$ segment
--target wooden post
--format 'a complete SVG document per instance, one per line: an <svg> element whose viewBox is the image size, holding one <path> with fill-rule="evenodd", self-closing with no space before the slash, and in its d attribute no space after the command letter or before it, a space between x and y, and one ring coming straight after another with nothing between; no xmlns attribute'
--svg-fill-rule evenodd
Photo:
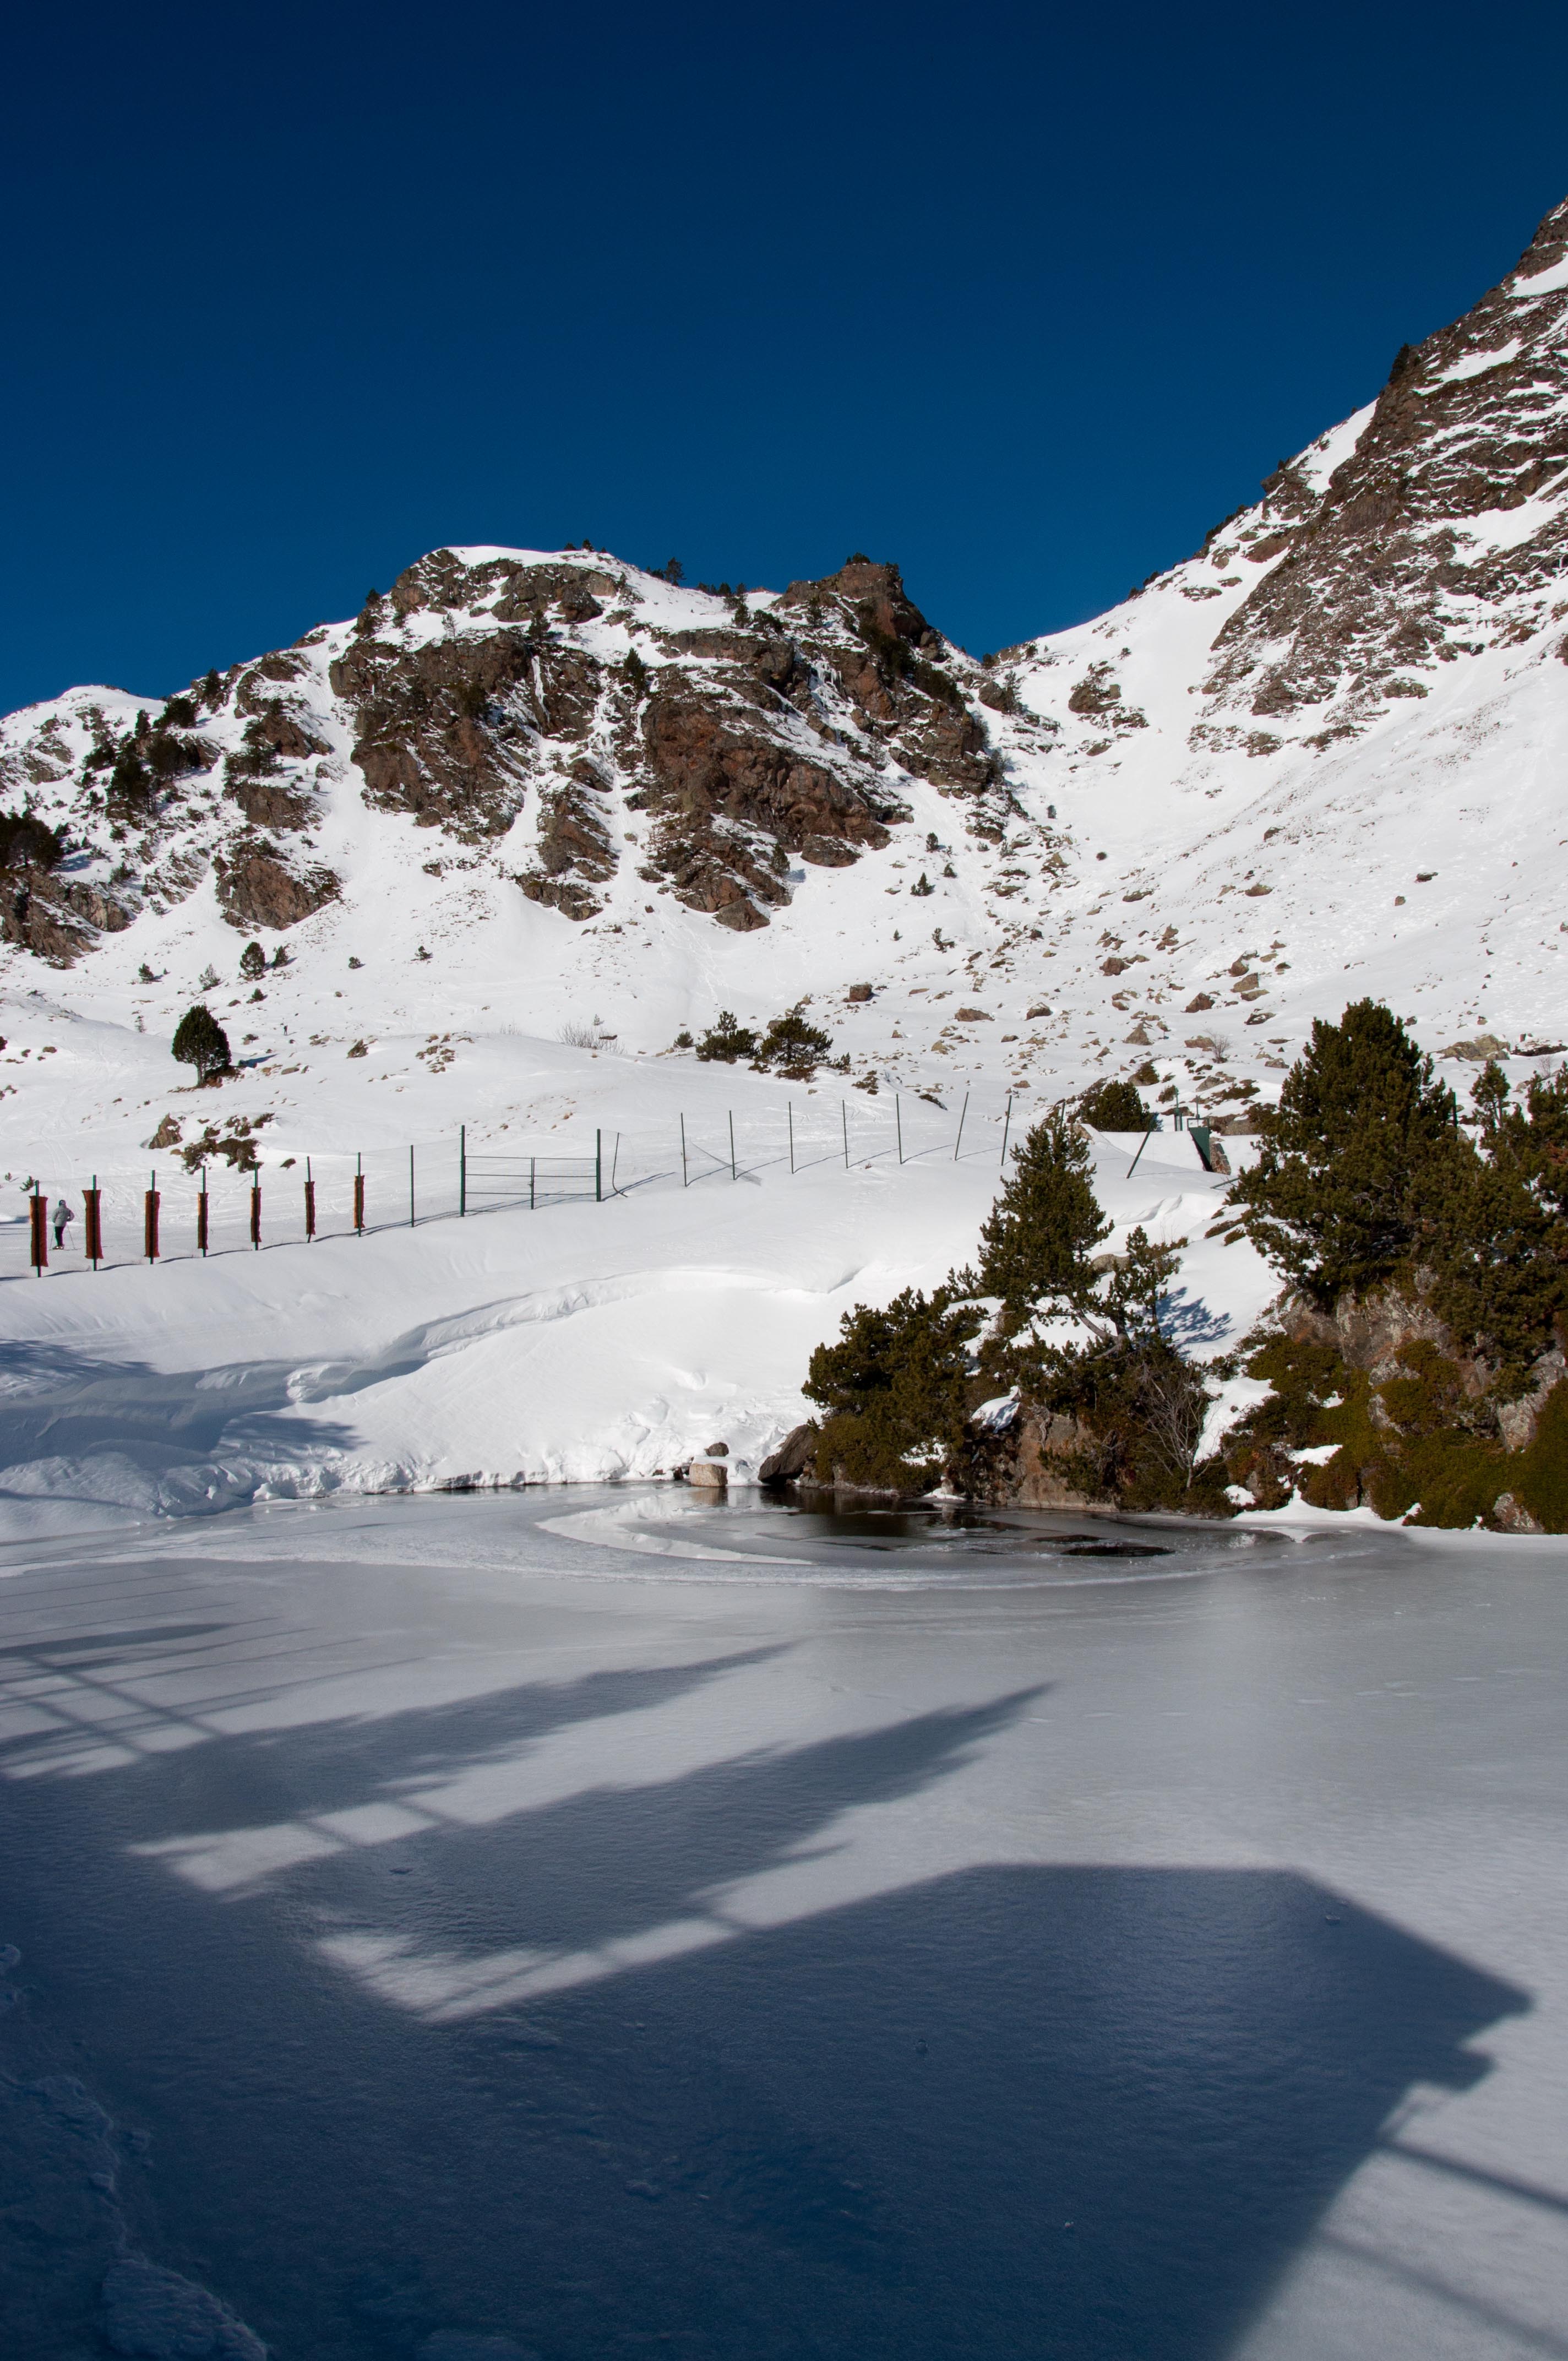
<svg viewBox="0 0 1568 2361"><path fill-rule="evenodd" d="M307 1170L304 1183L304 1208L306 1242L313 1242L316 1225L315 1217L315 1191L312 1170L311 1159L307 1156Z"/></svg>
<svg viewBox="0 0 1568 2361"><path fill-rule="evenodd" d="M84 1250L92 1260L95 1271L103 1256L101 1216L101 1191L94 1173L92 1187L84 1192Z"/></svg>
<svg viewBox="0 0 1568 2361"><path fill-rule="evenodd" d="M843 1136L843 1149L845 1167L848 1170L850 1160L847 1125L847 1104L841 1101L841 1121Z"/></svg>
<svg viewBox="0 0 1568 2361"><path fill-rule="evenodd" d="M356 1171L354 1182L354 1202L353 1222L356 1234L362 1234L365 1228L365 1183L362 1166L362 1154L356 1154Z"/></svg>
<svg viewBox="0 0 1568 2361"><path fill-rule="evenodd" d="M793 1102L788 1102L785 1106L788 1118L789 1140L789 1159L791 1175L795 1173L795 1167L793 1123Z"/></svg>
<svg viewBox="0 0 1568 2361"><path fill-rule="evenodd" d="M1011 1112L1012 1095L1009 1092L1004 1116L1004 1126L1001 1157L1001 1169L1004 1173Z"/></svg>
<svg viewBox="0 0 1568 2361"><path fill-rule="evenodd" d="M410 1227L415 1226L415 1151L411 1143L409 1152L409 1181Z"/></svg>
<svg viewBox="0 0 1568 2361"><path fill-rule="evenodd" d="M679 1117L681 1139L681 1148L683 1177L683 1189L686 1187L688 1182L686 1142L683 1112Z"/></svg>
<svg viewBox="0 0 1568 2361"><path fill-rule="evenodd" d="M737 1177L737 1165L734 1129L733 1115L731 1110L728 1115L729 1137L732 1182Z"/></svg>
<svg viewBox="0 0 1568 2361"><path fill-rule="evenodd" d="M48 1205L47 1196L35 1190L28 1201L30 1220L30 1259L36 1272L40 1276L48 1263L47 1242L47 1225Z"/></svg>
<svg viewBox="0 0 1568 2361"><path fill-rule="evenodd" d="M537 1158L533 1157L530 1159L531 1170L530 1192L530 1211L536 1210L536 1176Z"/></svg>
<svg viewBox="0 0 1568 2361"><path fill-rule="evenodd" d="M895 1093L895 1127L897 1141L897 1160L901 1167L904 1160L902 1144L901 1104L899 1097Z"/></svg>
<svg viewBox="0 0 1568 2361"><path fill-rule="evenodd" d="M596 1202L602 1202L602 1131L596 1129L595 1183Z"/></svg>
<svg viewBox="0 0 1568 2361"><path fill-rule="evenodd" d="M960 1115L955 1145L954 1161L959 1160L963 1127L968 1107L970 1093L966 1091Z"/></svg>
<svg viewBox="0 0 1568 2361"><path fill-rule="evenodd" d="M466 1217L466 1125L460 1126L459 1164L459 1217Z"/></svg>
<svg viewBox="0 0 1568 2361"><path fill-rule="evenodd" d="M156 1186L156 1172L149 1173L149 1186L144 1200L144 1252L149 1262L158 1259L159 1251L159 1226L160 1198Z"/></svg>
<svg viewBox="0 0 1568 2361"><path fill-rule="evenodd" d="M259 1250L261 1240L261 1190L259 1180L253 1180L250 1196L249 1235L254 1250Z"/></svg>
<svg viewBox="0 0 1568 2361"><path fill-rule="evenodd" d="M202 1170L202 1185L197 1205L197 1246L199 1253L205 1258L209 1248L209 1214L206 1170L204 1164Z"/></svg>

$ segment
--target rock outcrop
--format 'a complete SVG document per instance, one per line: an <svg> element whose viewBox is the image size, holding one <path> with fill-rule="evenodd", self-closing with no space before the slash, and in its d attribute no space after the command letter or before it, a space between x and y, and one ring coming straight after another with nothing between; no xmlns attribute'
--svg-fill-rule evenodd
<svg viewBox="0 0 1568 2361"><path fill-rule="evenodd" d="M333 872L324 868L298 873L278 857L275 849L264 843L248 844L242 841L218 859L216 868L218 898L227 922L243 930L258 928L279 930L291 927L336 897L340 883Z"/></svg>
<svg viewBox="0 0 1568 2361"><path fill-rule="evenodd" d="M1332 705L1332 723L1343 732L1391 698L1428 694L1410 672L1521 631L1520 592L1547 609L1568 555L1568 511L1545 504L1522 533L1495 527L1562 482L1568 457L1568 201L1548 214L1514 272L1460 320L1399 354L1354 447L1318 491L1299 466L1283 466L1265 483L1266 508L1242 535L1216 534L1213 564L1268 569L1219 632L1209 694L1264 718Z"/></svg>

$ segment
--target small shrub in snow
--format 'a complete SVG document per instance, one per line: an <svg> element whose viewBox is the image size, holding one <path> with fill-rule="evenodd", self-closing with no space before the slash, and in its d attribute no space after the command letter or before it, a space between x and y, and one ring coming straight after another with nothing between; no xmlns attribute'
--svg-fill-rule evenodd
<svg viewBox="0 0 1568 2361"><path fill-rule="evenodd" d="M724 1010L696 1043L696 1053L699 1060L734 1063L740 1060L753 1058L759 1047L757 1034L739 1025L733 1012Z"/></svg>
<svg viewBox="0 0 1568 2361"><path fill-rule="evenodd" d="M205 1083L231 1071L232 1064L228 1037L203 1003L190 1007L177 1027L172 1043L172 1054L177 1060L195 1066L199 1083Z"/></svg>

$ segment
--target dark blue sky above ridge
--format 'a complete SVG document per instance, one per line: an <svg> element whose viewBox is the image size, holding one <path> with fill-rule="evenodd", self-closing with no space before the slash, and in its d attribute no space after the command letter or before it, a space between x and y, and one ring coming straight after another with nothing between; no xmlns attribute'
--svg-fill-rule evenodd
<svg viewBox="0 0 1568 2361"><path fill-rule="evenodd" d="M0 523L5 551L0 709L96 679L154 694L356 608L367 588L441 543L598 544L646 565L679 555L690 577L774 584L834 568L852 548L896 558L930 618L975 652L1084 618L1182 555L1277 461L1376 391L1398 346L1445 323L1506 271L1568 182L1568 11L1530 0L1487 13L1449 5L1079 9L1016 5L652 9L377 5L103 7L12 18L0 278Z"/></svg>

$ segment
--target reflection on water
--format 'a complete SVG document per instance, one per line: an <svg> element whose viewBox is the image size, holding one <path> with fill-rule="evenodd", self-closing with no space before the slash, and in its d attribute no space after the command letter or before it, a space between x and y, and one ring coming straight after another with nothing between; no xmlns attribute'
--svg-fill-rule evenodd
<svg viewBox="0 0 1568 2361"><path fill-rule="evenodd" d="M1029 1582L1073 1578L1067 1570L1081 1560L1150 1561L1149 1575L1194 1574L1242 1552L1271 1554L1283 1545L1276 1537L1191 1521L1144 1521L1041 1510L981 1509L949 1500L839 1507L740 1496L721 1502L645 1499L620 1510L619 1537L625 1545L630 1524L656 1539L642 1543L678 1554L701 1536L695 1554L755 1559L760 1566L811 1568L817 1578L838 1566L842 1579L855 1580L851 1569L869 1554L898 1558L897 1582L1009 1578Z"/></svg>
<svg viewBox="0 0 1568 2361"><path fill-rule="evenodd" d="M1042 1531L1018 1520L949 1504L845 1510L804 1507L789 1510L787 1531L792 1541L812 1538L856 1548L887 1550L941 1545L990 1554L1001 1546L1008 1554L1026 1549L1076 1556L1149 1557L1171 1554L1169 1544L1116 1537L1109 1532Z"/></svg>

